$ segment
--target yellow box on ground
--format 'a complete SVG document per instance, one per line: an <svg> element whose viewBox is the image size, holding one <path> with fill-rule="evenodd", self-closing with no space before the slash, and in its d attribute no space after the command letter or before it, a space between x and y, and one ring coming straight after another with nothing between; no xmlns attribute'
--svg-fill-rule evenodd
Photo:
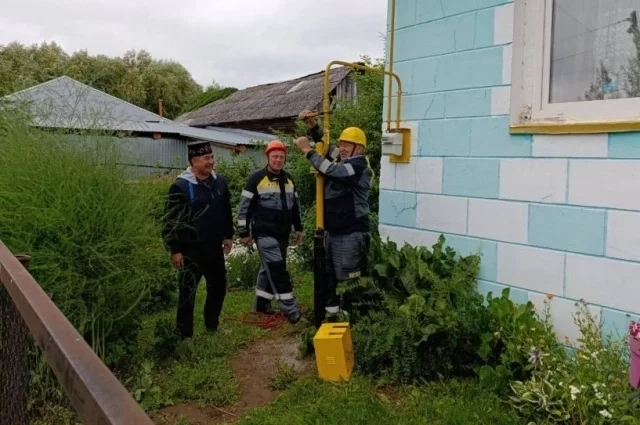
<svg viewBox="0 0 640 425"><path fill-rule="evenodd" d="M354 359L352 338L349 323L347 322L341 322L337 323L326 323L322 325L313 338L317 367L320 378L329 381L347 381L350 379L354 365Z"/></svg>

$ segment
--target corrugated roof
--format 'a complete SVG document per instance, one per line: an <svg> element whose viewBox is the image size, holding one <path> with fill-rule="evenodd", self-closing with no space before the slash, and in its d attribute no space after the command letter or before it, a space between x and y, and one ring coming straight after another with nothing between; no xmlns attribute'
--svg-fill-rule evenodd
<svg viewBox="0 0 640 425"><path fill-rule="evenodd" d="M314 108L323 100L324 78L325 71L323 71L292 80L276 83L261 85L237 91L229 97L214 102L201 108L178 117L176 121L194 126L203 127L213 125L219 125L259 120L296 117L301 110ZM352 68L342 66L330 69L330 92L352 72Z"/></svg>
<svg viewBox="0 0 640 425"><path fill-rule="evenodd" d="M250 145L257 141L269 141L277 138L272 134L211 127L205 129L174 122L130 103L93 88L66 76L58 78L7 96L4 99L26 106L29 110L35 126L50 128L160 133L178 135L185 137L233 145Z"/></svg>
<svg viewBox="0 0 640 425"><path fill-rule="evenodd" d="M135 127L136 124L148 122L172 122L172 121L125 101L98 90L66 76L63 76L7 96L8 100L27 105L34 120L35 125L46 127L67 128L112 129L118 126L128 126Z"/></svg>

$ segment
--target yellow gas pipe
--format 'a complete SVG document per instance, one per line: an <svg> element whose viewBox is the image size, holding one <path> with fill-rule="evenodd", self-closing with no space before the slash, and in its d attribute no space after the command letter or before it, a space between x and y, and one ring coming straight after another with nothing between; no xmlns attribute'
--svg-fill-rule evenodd
<svg viewBox="0 0 640 425"><path fill-rule="evenodd" d="M391 132L391 107L393 78L397 81L398 87L397 98L396 123L396 128L400 129L401 115L402 87L400 77L393 72L396 0L391 0L391 23L389 50L389 69L388 71L353 63L336 60L330 62L326 67L324 77L323 118L323 132L324 136L323 141L316 144L315 149L318 154L323 156L326 154L330 141L329 123L330 111L329 91L330 83L330 68L334 65L341 65L350 67L356 69L389 75L388 90L387 127L387 132ZM324 176L320 173L316 173L316 229L324 229Z"/></svg>
<svg viewBox="0 0 640 425"><path fill-rule="evenodd" d="M324 82L323 115L323 142L316 143L315 149L318 154L324 156L327 152L330 141L329 122L330 118L329 83L329 74L330 68L334 65L341 65L350 67L356 69L389 75L389 80L387 118L387 132L391 131L391 100L393 77L397 81L398 87L397 97L396 124L396 128L400 128L401 116L402 86L399 76L391 71L388 71L343 61L334 60L329 63L325 69ZM319 230L324 228L324 177L321 173L317 173L316 178L316 226ZM390 53L390 57L393 56L391 47Z"/></svg>
<svg viewBox="0 0 640 425"><path fill-rule="evenodd" d="M388 71L353 63L335 60L330 62L326 67L324 77L323 118L323 140L315 145L315 152L322 156L326 155L331 140L329 131L330 111L329 89L330 75L330 70L333 65L342 65L358 70L368 71L389 76L388 91L387 126L387 132L398 132L403 134L402 152L400 156L390 156L390 162L410 162L410 130L400 128L401 118L402 87L400 77L393 72L393 62L395 27L395 14L396 0L391 0L391 25L389 49L389 67ZM316 172L316 230L314 240L314 323L318 329L324 318L324 292L323 288L326 283L324 273L324 258L325 254L324 239L325 234L324 209L324 186L325 180L322 174ZM393 78L398 82L396 117L396 128L391 130L391 107Z"/></svg>

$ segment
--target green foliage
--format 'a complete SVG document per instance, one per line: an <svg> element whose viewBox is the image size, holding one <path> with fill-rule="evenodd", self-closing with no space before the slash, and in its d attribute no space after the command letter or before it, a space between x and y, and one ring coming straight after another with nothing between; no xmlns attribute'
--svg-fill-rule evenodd
<svg viewBox="0 0 640 425"><path fill-rule="evenodd" d="M251 289L255 287L257 276L261 265L261 261L256 248L252 246L248 248L241 245L237 240L232 250L226 259L227 271L227 281L230 288Z"/></svg>
<svg viewBox="0 0 640 425"><path fill-rule="evenodd" d="M190 73L179 62L154 59L144 50L126 52L122 57L92 56L85 50L78 51L70 55L55 43L26 46L15 42L0 47L0 97L19 91L61 76L66 75L90 86L153 112L158 113L158 100L163 100L165 115L170 118L174 118L188 105L192 104L203 95L202 87L194 81Z"/></svg>
<svg viewBox="0 0 640 425"><path fill-rule="evenodd" d="M144 327L138 338L136 358L141 366L132 376L138 380L147 373L142 366L146 362L155 360L151 370L152 384L138 386L147 389L158 386L162 395L161 401L168 403L211 403L217 406L227 405L236 401L238 388L230 364L230 358L243 346L263 332L259 328L228 319L238 318L251 309L253 293L246 291L231 291L227 294L223 308L221 327L229 332L210 333L206 331L202 314L206 295L205 285L199 285L196 295L195 320L195 332L193 338L179 343L174 339L175 321L175 309L153 314L143 320ZM132 380L127 386L134 395L136 388ZM164 343L170 347L161 347Z"/></svg>
<svg viewBox="0 0 640 425"><path fill-rule="evenodd" d="M429 375L432 359L428 359L424 348L419 342L423 336L422 329L417 321L412 318L397 312L374 312L362 318L354 327L354 335L355 355L357 359L356 366L359 372L376 377L382 382L392 382L405 381L413 379L418 380Z"/></svg>
<svg viewBox="0 0 640 425"><path fill-rule="evenodd" d="M181 114L196 110L207 105L216 101L221 100L228 97L237 91L239 89L232 87L227 87L223 88L210 88L194 97L185 105L181 112Z"/></svg>
<svg viewBox="0 0 640 425"><path fill-rule="evenodd" d="M144 361L140 370L133 380L133 389L132 394L134 398L140 405L143 409L147 410L156 409L174 404L172 400L165 397L160 387L158 386L152 373L154 364L150 361Z"/></svg>
<svg viewBox="0 0 640 425"><path fill-rule="evenodd" d="M384 74L370 72L352 74L358 88L358 95L356 101L348 100L338 100L330 121L330 131L333 141L338 138L342 129L353 126L360 127L365 133L367 137L367 153L374 171L378 177L380 173L381 147L381 138L383 118L384 82ZM384 69L384 61L380 59L374 61L365 55L361 60L364 65L379 69Z"/></svg>
<svg viewBox="0 0 640 425"><path fill-rule="evenodd" d="M238 205L241 194L249 176L259 168L259 165L251 158L247 156L237 156L230 160L225 158L218 159L216 169L216 173L220 174L227 182L231 196L231 205L234 212L234 217Z"/></svg>
<svg viewBox="0 0 640 425"><path fill-rule="evenodd" d="M303 215L303 230L304 236L303 241L299 249L299 253L304 263L309 270L313 270L314 246L314 240L316 229L316 210L315 201L304 210Z"/></svg>
<svg viewBox="0 0 640 425"><path fill-rule="evenodd" d="M161 361L173 358L180 342L180 336L175 325L175 318L168 316L162 316L156 321L154 329L154 336L153 353L156 358Z"/></svg>
<svg viewBox="0 0 640 425"><path fill-rule="evenodd" d="M493 395L484 391L474 382L456 381L428 385L417 387L403 387L396 389L378 390L362 377L356 377L347 383L335 384L308 377L300 379L266 408L250 410L240 421L239 425L275 425L284 423L313 425L320 424L345 425L363 424L372 425L412 425L416 424L467 425L487 424L496 425L512 425L521 423L512 411Z"/></svg>
<svg viewBox="0 0 640 425"><path fill-rule="evenodd" d="M280 359L276 359L275 363L275 367L277 371L276 376L270 381L269 388L276 391L281 391L285 390L290 387L293 383L297 381L298 375L295 368Z"/></svg>
<svg viewBox="0 0 640 425"><path fill-rule="evenodd" d="M32 425L49 425L53 424L60 425L83 425L73 410L73 409L65 407L59 404L52 404L47 406L40 416L29 423Z"/></svg>
<svg viewBox="0 0 640 425"><path fill-rule="evenodd" d="M480 342L479 336L489 320L482 305L482 298L475 290L475 279L479 269L479 257L475 255L459 258L451 248L444 248L444 239L442 235L430 251L423 247L413 247L406 244L399 250L394 242L382 242L375 238L372 246L370 262L373 266L371 278L364 278L347 286L344 293L347 299L356 300L349 311L355 323L354 332L355 351L359 353L358 367L364 372L378 376L385 375L385 368L390 368L385 378L395 380L433 379L437 377L469 374L478 360L476 352Z"/></svg>
<svg viewBox="0 0 640 425"><path fill-rule="evenodd" d="M640 424L640 404L637 399L634 403L630 402L634 391L628 384L628 366L629 352L626 343L603 335L601 327L584 303L578 303L578 310L574 315L574 322L581 333L572 353L568 353L563 347L552 347L546 350L540 350L537 356L544 355L546 360L536 367L530 380L522 381L517 380L511 383L512 393L508 400L516 408L523 418L541 425L560 424Z"/></svg>
<svg viewBox="0 0 640 425"><path fill-rule="evenodd" d="M558 345L556 338L549 324L539 319L532 302L518 305L509 299L510 289L505 287L500 297L494 298L491 293L487 295L488 311L490 319L489 328L481 337L482 341L478 352L483 361L487 363L479 369L479 374L482 384L488 389L498 392L507 392L509 380L524 380L528 378L531 372L538 363L543 361L543 357L538 356L535 365L528 361L531 356L542 350L543 353Z"/></svg>
<svg viewBox="0 0 640 425"><path fill-rule="evenodd" d="M154 307L146 302L151 290L165 287L172 272L161 240L159 226L150 214L155 197L129 183L123 170L117 166L116 149L109 143L93 145L70 143L64 136L41 132L5 117L0 122L0 238L14 252L26 252L32 255L32 273L42 287L106 363L111 366L121 362L129 355L140 326L139 319L144 310Z"/></svg>
<svg viewBox="0 0 640 425"><path fill-rule="evenodd" d="M296 184L296 190L303 210L303 214L307 212L310 208L315 208L314 204L316 195L315 190L315 174L311 174L311 164L301 152L296 148L290 148L287 157L287 162L285 170L290 173ZM284 137L284 141L288 141L288 138Z"/></svg>

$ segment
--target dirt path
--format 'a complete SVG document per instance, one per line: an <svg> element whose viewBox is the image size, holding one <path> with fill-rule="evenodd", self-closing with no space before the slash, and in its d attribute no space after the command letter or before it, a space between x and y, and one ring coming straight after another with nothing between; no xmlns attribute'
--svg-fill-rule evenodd
<svg viewBox="0 0 640 425"><path fill-rule="evenodd" d="M265 406L275 399L278 393L268 387L278 373L278 369L275 364L279 361L295 369L299 375L313 371L313 364L306 360L301 360L298 348L298 340L290 336L276 336L276 337L256 341L235 355L231 361L234 373L239 385L239 400L236 405L228 409L220 409L209 406L200 406L193 404L179 404L162 409L154 420L158 425L171 424L181 424L177 420L181 416L187 419L189 425L214 425L231 424L237 421L248 409Z"/></svg>

